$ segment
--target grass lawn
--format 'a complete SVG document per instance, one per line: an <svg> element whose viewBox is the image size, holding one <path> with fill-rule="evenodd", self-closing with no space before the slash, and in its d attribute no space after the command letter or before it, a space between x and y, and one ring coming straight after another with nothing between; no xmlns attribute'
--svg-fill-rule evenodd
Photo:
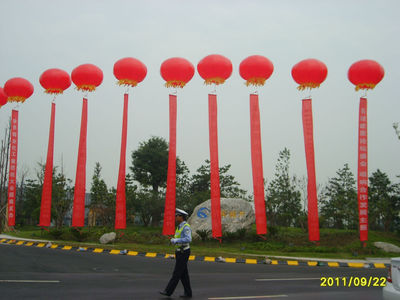
<svg viewBox="0 0 400 300"><path fill-rule="evenodd" d="M221 243L216 240L194 240L191 247L193 255L208 256L236 257L241 258L253 256L260 257L289 256L317 258L362 259L369 257L391 257L400 255L393 253L386 253L373 246L374 242L380 241L394 244L400 247L400 236L389 232L370 231L366 247L362 247L357 230L321 229L319 246L308 241L308 234L299 228L271 228L265 240L257 236L254 226L251 230L239 232L234 234L226 234L223 238ZM168 238L162 235L162 227L152 227L129 226L124 230L117 233L117 239L113 244L103 245L99 244L99 238L102 234L113 231L113 228L101 227L85 227L79 232L70 228L66 227L61 230L51 229L47 231L34 226L24 226L6 234L18 237L36 239L50 240L62 245L66 244L75 246L100 247L108 249L126 249L142 252L173 253L174 249Z"/></svg>

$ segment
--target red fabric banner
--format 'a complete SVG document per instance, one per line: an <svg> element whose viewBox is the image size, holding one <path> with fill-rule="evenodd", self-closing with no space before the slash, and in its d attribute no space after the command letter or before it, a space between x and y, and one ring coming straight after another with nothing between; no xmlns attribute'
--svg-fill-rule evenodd
<svg viewBox="0 0 400 300"><path fill-rule="evenodd" d="M15 219L16 209L15 208L17 190L16 188L17 168L18 146L18 110L12 110L11 125L11 133L10 131L11 139L10 149L9 164L9 169L8 192L8 206L7 210L8 226L15 226Z"/></svg>
<svg viewBox="0 0 400 300"><path fill-rule="evenodd" d="M359 221L360 241L364 242L368 240L368 146L367 123L367 98L360 98L359 113L359 120L358 143L358 174L357 178L358 188L358 197L359 217Z"/></svg>
<svg viewBox="0 0 400 300"><path fill-rule="evenodd" d="M49 227L51 222L51 212L52 190L53 163L54 147L54 142L55 120L55 109L56 107L54 101L51 106L51 112L50 125L48 146L46 163L45 170L43 186L42 191L41 205L39 226L45 227Z"/></svg>
<svg viewBox="0 0 400 300"><path fill-rule="evenodd" d="M213 238L218 238L222 236L221 221L220 194L219 166L218 157L218 137L217 114L217 96L213 94L208 94L209 106L209 134L210 156L210 174L211 196L211 204L212 226L212 234Z"/></svg>
<svg viewBox="0 0 400 300"><path fill-rule="evenodd" d="M303 125L306 159L308 179L307 191L308 205L308 221L309 241L319 241L320 239L319 227L318 210L318 204L316 186L315 161L313 133L312 99L303 99L302 104L302 113Z"/></svg>
<svg viewBox="0 0 400 300"><path fill-rule="evenodd" d="M125 189L126 163L126 156L127 134L128 112L128 94L124 94L123 120L122 128L121 143L120 161L118 179L116 195L116 208L115 225L115 229L126 229L126 193Z"/></svg>
<svg viewBox="0 0 400 300"><path fill-rule="evenodd" d="M264 182L263 173L262 152L260 123L259 100L257 94L250 94L250 112L251 134L251 151L252 165L253 183L254 199L256 222L257 234L263 235L267 233L266 211L265 205Z"/></svg>
<svg viewBox="0 0 400 300"><path fill-rule="evenodd" d="M83 97L80 135L78 153L77 165L75 185L74 194L73 209L72 220L72 227L84 227L85 209L85 197L86 175L86 155L87 145L86 147L87 139L87 99Z"/></svg>
<svg viewBox="0 0 400 300"><path fill-rule="evenodd" d="M175 217L176 195L176 139L177 117L177 97L174 95L169 95L169 137L169 154L168 163L167 184L165 206L164 212L163 235L173 235L175 232Z"/></svg>

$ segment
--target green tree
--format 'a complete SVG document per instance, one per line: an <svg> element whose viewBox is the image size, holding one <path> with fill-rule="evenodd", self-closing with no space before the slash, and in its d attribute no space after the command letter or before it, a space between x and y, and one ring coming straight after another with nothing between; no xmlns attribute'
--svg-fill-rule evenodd
<svg viewBox="0 0 400 300"><path fill-rule="evenodd" d="M392 184L388 176L377 168L377 171L373 172L371 177L369 177L369 204L368 213L369 225L371 229L383 229L386 231L393 230L394 221L398 216L400 212L400 195L397 193L398 185Z"/></svg>
<svg viewBox="0 0 400 300"><path fill-rule="evenodd" d="M278 160L275 169L275 177L268 185L266 192L267 199L266 204L267 219L271 225L286 226L291 226L295 224L301 214L301 194L296 185L296 178L289 175L290 157L290 151L285 147L279 154Z"/></svg>
<svg viewBox="0 0 400 300"><path fill-rule="evenodd" d="M201 165L191 177L188 185L190 196L184 207L190 213L192 213L195 207L199 204L209 199L210 199L210 161L207 159L204 164ZM247 191L240 188L240 184L236 180L234 176L228 173L232 165L228 164L219 168L220 186L220 193L221 197L226 198L239 198L243 199L248 200Z"/></svg>
<svg viewBox="0 0 400 300"><path fill-rule="evenodd" d="M22 198L19 202L20 205L16 205L16 220L19 224L38 225L40 215L41 199L44 176L45 165L38 162L38 167L36 170L36 177L33 179L27 179L23 190L23 194Z"/></svg>
<svg viewBox="0 0 400 300"><path fill-rule="evenodd" d="M137 211L140 211L140 216L145 224L149 218L154 226L158 226L161 220L164 211L165 195L165 190L167 178L168 166L168 153L169 149L166 140L160 137L153 137L146 141L139 144L139 148L132 152L132 164L130 168L134 180L138 182L141 186L136 196L141 199L138 203ZM184 163L177 157L176 159L177 193L178 197L181 193L180 189L181 177L188 170ZM149 195L150 190L147 188L151 188L152 196ZM144 216L150 212L151 216Z"/></svg>
<svg viewBox="0 0 400 300"><path fill-rule="evenodd" d="M139 148L132 152L132 165L130 168L134 179L144 187L152 187L153 193L158 193L160 187L164 187L166 183L168 164L168 143L162 137L151 137L148 141L140 143Z"/></svg>
<svg viewBox="0 0 400 300"><path fill-rule="evenodd" d="M72 206L73 200L73 195L74 189L72 185L72 181L66 177L62 169L61 172L56 172L57 168L53 169L52 194L52 219L54 222L57 229L59 229L63 226L65 217L70 210Z"/></svg>
<svg viewBox="0 0 400 300"><path fill-rule="evenodd" d="M105 182L101 177L101 166L99 162L96 162L92 179L91 187L90 192L91 200L88 206L91 211L92 216L93 214L94 224L98 223L97 216L100 216L100 221L102 225L112 226L114 222L115 216L115 198L112 191L109 192L107 186Z"/></svg>
<svg viewBox="0 0 400 300"><path fill-rule="evenodd" d="M336 172L337 176L329 180L325 190L325 196L322 200L321 214L330 226L341 229L345 228L356 229L358 224L358 213L357 194L355 186L356 181L353 174L350 170L348 164L345 164L344 167Z"/></svg>

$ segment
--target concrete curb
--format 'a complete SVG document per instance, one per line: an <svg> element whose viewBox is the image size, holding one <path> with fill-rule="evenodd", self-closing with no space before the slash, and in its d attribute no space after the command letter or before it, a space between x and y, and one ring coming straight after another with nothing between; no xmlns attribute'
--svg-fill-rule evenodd
<svg viewBox="0 0 400 300"><path fill-rule="evenodd" d="M307 261L303 260L280 260L270 259L260 260L248 258L243 259L235 258L229 258L205 256L199 256L191 255L188 260L195 261L229 263L260 264L282 265L293 266L307 266L314 267L318 266L333 267L369 268L387 268L391 264L381 263L350 262L336 261L322 261L315 259L311 259ZM159 258L174 259L175 255L173 254L165 254L150 252L141 252L130 250L120 250L116 249L112 250L100 248L76 247L65 245L57 245L49 241L39 240L41 241L18 238L4 238L4 236L0 236L0 244L4 244L43 248L58 249L65 251L73 251L84 252L103 253L117 255L140 256L152 258L159 257Z"/></svg>

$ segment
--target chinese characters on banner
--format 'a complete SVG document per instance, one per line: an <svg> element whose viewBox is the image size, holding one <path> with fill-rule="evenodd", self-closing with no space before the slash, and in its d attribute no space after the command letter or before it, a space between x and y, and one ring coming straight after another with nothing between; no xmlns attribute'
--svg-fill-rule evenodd
<svg viewBox="0 0 400 300"><path fill-rule="evenodd" d="M358 199L359 215L359 219L360 241L368 241L368 149L367 126L367 98L360 98L359 115L359 131L358 164L358 174L357 178L358 182Z"/></svg>
<svg viewBox="0 0 400 300"><path fill-rule="evenodd" d="M11 126L10 153L9 175L8 188L8 226L15 226L15 212L16 190L16 185L17 165L18 143L18 110L12 110Z"/></svg>

